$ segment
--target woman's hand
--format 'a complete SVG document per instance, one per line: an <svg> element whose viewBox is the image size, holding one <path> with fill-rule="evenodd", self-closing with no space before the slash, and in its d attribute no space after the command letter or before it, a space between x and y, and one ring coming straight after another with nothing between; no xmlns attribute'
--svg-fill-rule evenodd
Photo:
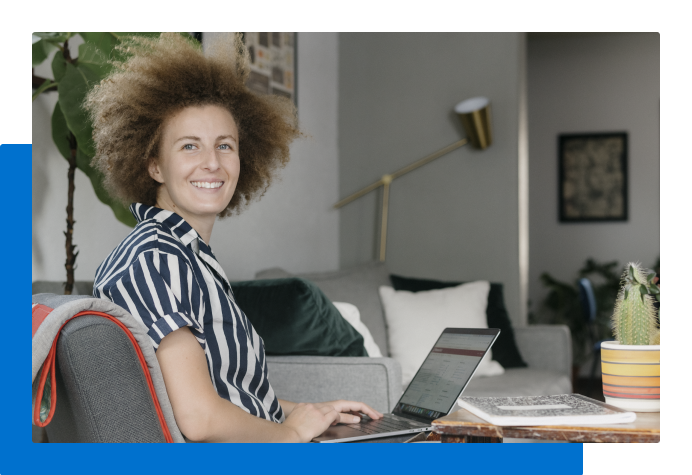
<svg viewBox="0 0 692 475"><path fill-rule="evenodd" d="M299 442L310 442L313 438L322 434L331 425L333 425L339 421L340 415L335 408L331 405L323 403L297 403L293 408L291 412L283 423L283 426L293 429L298 436Z"/></svg>
<svg viewBox="0 0 692 475"><path fill-rule="evenodd" d="M292 406L291 411L282 425L292 428L298 435L300 442L309 442L314 438L322 434L330 426L339 423L358 423L361 419L360 414L363 413L374 419L382 418L383 414L375 410L365 403L345 400L339 400L321 403L299 403Z"/></svg>
<svg viewBox="0 0 692 475"><path fill-rule="evenodd" d="M331 406L339 413L339 417L332 425L339 423L359 423L361 418L359 414L363 413L373 419L378 419L384 416L383 414L375 410L365 403L355 401L343 400L338 400L318 404L322 404Z"/></svg>

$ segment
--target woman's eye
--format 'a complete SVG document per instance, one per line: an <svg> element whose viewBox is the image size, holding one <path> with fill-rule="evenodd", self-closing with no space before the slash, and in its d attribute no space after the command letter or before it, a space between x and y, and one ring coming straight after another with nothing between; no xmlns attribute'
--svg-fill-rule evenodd
<svg viewBox="0 0 692 475"><path fill-rule="evenodd" d="M229 144L221 144L219 147L224 150L231 150L231 148Z"/></svg>
<svg viewBox="0 0 692 475"><path fill-rule="evenodd" d="M183 148L183 149L188 150L192 150L194 149L194 145L192 144L185 144Z"/></svg>

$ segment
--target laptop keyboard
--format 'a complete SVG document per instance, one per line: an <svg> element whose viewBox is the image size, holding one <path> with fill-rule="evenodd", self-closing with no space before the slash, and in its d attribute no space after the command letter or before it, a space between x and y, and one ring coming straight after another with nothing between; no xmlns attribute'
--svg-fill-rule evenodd
<svg viewBox="0 0 692 475"><path fill-rule="evenodd" d="M406 430L417 428L426 427L426 425L415 421L411 421L386 414L382 419L375 420L365 417L364 417L360 423L347 425L349 427L355 429L369 435Z"/></svg>

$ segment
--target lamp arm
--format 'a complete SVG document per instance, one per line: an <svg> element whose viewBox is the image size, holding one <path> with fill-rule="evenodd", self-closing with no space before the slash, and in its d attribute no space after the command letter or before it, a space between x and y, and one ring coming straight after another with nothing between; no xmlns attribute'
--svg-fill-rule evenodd
<svg viewBox="0 0 692 475"><path fill-rule="evenodd" d="M412 171L428 163L433 160L442 156L468 143L468 139L464 138L456 142L401 169L389 175L386 175L381 179L341 200L334 205L334 208L339 208L378 188L378 187L389 183L394 179ZM385 176L387 182L385 184Z"/></svg>
<svg viewBox="0 0 692 475"><path fill-rule="evenodd" d="M376 182L345 198L336 203L333 207L337 209L366 194L384 184L382 178Z"/></svg>
<svg viewBox="0 0 692 475"><path fill-rule="evenodd" d="M456 149L467 144L469 139L464 138L446 147L411 164L391 174L392 180L397 178L414 170Z"/></svg>

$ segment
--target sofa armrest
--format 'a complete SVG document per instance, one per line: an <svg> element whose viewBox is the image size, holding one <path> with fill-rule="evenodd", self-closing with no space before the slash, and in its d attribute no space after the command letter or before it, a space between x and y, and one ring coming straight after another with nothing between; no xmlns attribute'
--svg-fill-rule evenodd
<svg viewBox="0 0 692 475"><path fill-rule="evenodd" d="M565 325L531 325L524 327L515 327L514 332L516 341L523 358L530 368L558 371L571 379L572 353L570 329Z"/></svg>
<svg viewBox="0 0 692 475"><path fill-rule="evenodd" d="M380 412L390 412L401 395L401 365L392 358L301 356L267 356L269 379L277 397L294 402L318 402L342 399L364 402Z"/></svg>

